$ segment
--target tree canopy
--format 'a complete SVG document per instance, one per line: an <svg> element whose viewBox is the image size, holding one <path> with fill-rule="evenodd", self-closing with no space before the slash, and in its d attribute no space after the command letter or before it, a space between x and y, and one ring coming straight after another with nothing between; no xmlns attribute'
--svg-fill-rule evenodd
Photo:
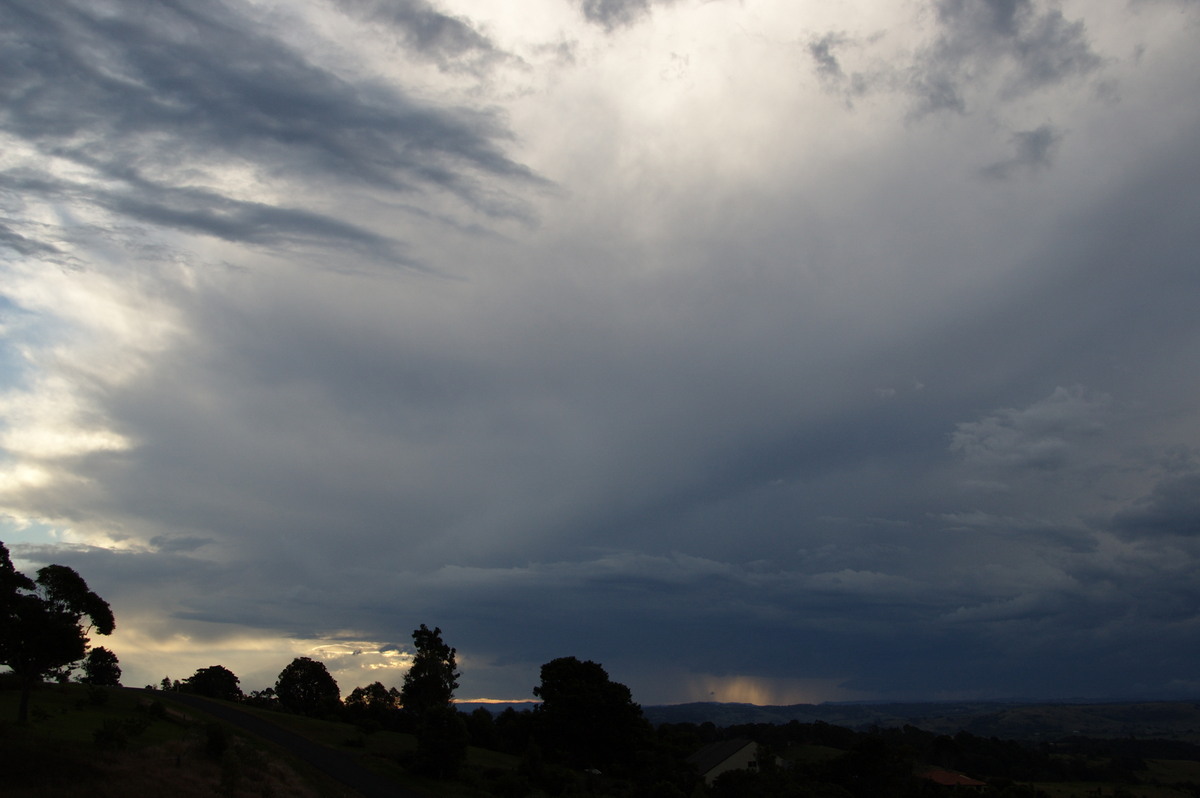
<svg viewBox="0 0 1200 798"><path fill-rule="evenodd" d="M440 628L429 629L424 623L412 633L415 649L415 654L412 666L405 676L401 690L401 701L404 709L418 717L424 716L429 710L450 707L454 693L458 686L457 678L461 675L456 669L456 650L443 642Z"/></svg>
<svg viewBox="0 0 1200 798"><path fill-rule="evenodd" d="M575 766L603 768L630 761L649 728L628 687L610 680L602 665L592 661L581 661L574 657L562 657L545 664L541 669L541 684L533 689L534 695L542 699L542 703L535 711L535 728L541 745L547 752Z"/></svg>
<svg viewBox="0 0 1200 798"><path fill-rule="evenodd" d="M400 701L399 692L394 688L388 689L381 682L377 681L365 687L357 687L350 693L345 702L348 707L360 707L371 711L378 710L390 711L398 708Z"/></svg>
<svg viewBox="0 0 1200 798"><path fill-rule="evenodd" d="M307 657L296 657L279 675L274 690L280 704L285 710L315 717L323 717L336 711L340 704L340 688L323 663Z"/></svg>
<svg viewBox="0 0 1200 798"><path fill-rule="evenodd" d="M344 704L349 718L358 724L370 723L382 728L388 728L396 725L402 716L400 709L400 693L395 687L387 688L381 682L377 681L365 687L356 687L346 698Z"/></svg>
<svg viewBox="0 0 1200 798"><path fill-rule="evenodd" d="M22 694L18 709L18 723L27 722L29 694L35 682L52 673L63 671L86 656L89 641L88 634L94 629L98 634L110 635L116 626L109 604L89 588L85 580L70 567L53 564L39 569L34 580L15 570L6 546L0 542L0 664L9 666L21 682Z"/></svg>
<svg viewBox="0 0 1200 798"><path fill-rule="evenodd" d="M81 683L97 686L119 686L122 671L116 654L104 647L98 647L90 650L83 663L83 674L80 679Z"/></svg>
<svg viewBox="0 0 1200 798"><path fill-rule="evenodd" d="M243 695L239 685L240 679L231 671L220 665L214 665L206 668L198 669L194 674L183 681L180 687L181 691L212 698L231 701L238 701L242 699Z"/></svg>
<svg viewBox="0 0 1200 798"><path fill-rule="evenodd" d="M413 664L405 676L400 695L404 711L415 721L418 745L417 756L419 767L429 773L444 777L456 771L465 760L469 735L452 702L460 674L456 669L456 650L442 641L440 628L429 629L424 623L412 633L415 649Z"/></svg>

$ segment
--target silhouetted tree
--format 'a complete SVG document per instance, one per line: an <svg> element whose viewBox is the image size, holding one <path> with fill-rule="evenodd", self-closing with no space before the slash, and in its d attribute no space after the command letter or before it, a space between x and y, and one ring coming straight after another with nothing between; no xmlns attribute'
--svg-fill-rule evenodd
<svg viewBox="0 0 1200 798"><path fill-rule="evenodd" d="M490 710L478 706L465 720L470 735L472 744L478 747L493 749L497 749L499 745L499 737L494 716Z"/></svg>
<svg viewBox="0 0 1200 798"><path fill-rule="evenodd" d="M281 706L286 710L314 717L324 717L334 713L340 706L340 690L336 682L323 663L306 657L297 657L280 673L275 686L275 694Z"/></svg>
<svg viewBox="0 0 1200 798"><path fill-rule="evenodd" d="M413 664L404 679L400 693L403 709L419 718L432 709L450 707L454 692L459 687L457 679L461 674L456 671L456 650L443 642L440 628L429 629L424 623L412 633L415 649Z"/></svg>
<svg viewBox="0 0 1200 798"><path fill-rule="evenodd" d="M443 777L453 774L465 759L469 736L465 726L452 704L453 695L458 686L457 678L461 675L456 670L456 650L442 641L440 628L429 629L424 623L412 633L415 649L413 663L404 680L400 695L404 711L414 720L418 742L418 763L425 771Z"/></svg>
<svg viewBox="0 0 1200 798"><path fill-rule="evenodd" d="M381 728L394 728L396 719L400 712L400 692L395 688L385 688L383 684L377 681L365 687L356 687L347 697L344 703L350 720L360 725L372 725Z"/></svg>
<svg viewBox="0 0 1200 798"><path fill-rule="evenodd" d="M467 727L459 712L450 705L428 708L420 718L417 729L417 764L422 771L439 778L447 778L456 774L465 760L470 737Z"/></svg>
<svg viewBox="0 0 1200 798"><path fill-rule="evenodd" d="M279 704L273 687L267 687L258 691L252 691L245 697L244 701L250 705L266 709L277 709Z"/></svg>
<svg viewBox="0 0 1200 798"><path fill-rule="evenodd" d="M47 675L68 667L85 657L88 646L88 634L93 628L100 634L110 635L116 625L109 604L88 588L87 583L72 568L52 564L39 569L34 580L15 570L5 545L0 542L0 663L12 669L22 687L18 709L18 723L25 724L28 718L29 697L34 685Z"/></svg>
<svg viewBox="0 0 1200 798"><path fill-rule="evenodd" d="M529 746L532 740L532 712L528 710L518 712L511 706L503 710L495 720L496 731L499 739L499 747L502 751L516 755L522 754Z"/></svg>
<svg viewBox="0 0 1200 798"><path fill-rule="evenodd" d="M399 692L394 688L388 689L380 682L376 681L365 687L357 687L347 696L345 703L347 707L357 707L372 710L389 710L399 708Z"/></svg>
<svg viewBox="0 0 1200 798"><path fill-rule="evenodd" d="M541 667L541 684L533 689L534 695L542 699L542 704L534 710L535 732L542 749L574 766L600 768L631 762L649 731L649 725L643 718L640 706L633 701L629 688L620 683L611 681L603 667L592 661L580 661L574 657L564 657L549 662Z"/></svg>
<svg viewBox="0 0 1200 798"><path fill-rule="evenodd" d="M206 668L198 669L194 674L183 681L178 689L184 692L191 693L207 697L230 701L240 701L243 695L239 685L240 679L230 671L221 665L214 665Z"/></svg>
<svg viewBox="0 0 1200 798"><path fill-rule="evenodd" d="M81 683L98 686L119 686L122 671L119 665L119 661L115 653L103 647L97 647L90 650L83 664L83 675L78 679Z"/></svg>

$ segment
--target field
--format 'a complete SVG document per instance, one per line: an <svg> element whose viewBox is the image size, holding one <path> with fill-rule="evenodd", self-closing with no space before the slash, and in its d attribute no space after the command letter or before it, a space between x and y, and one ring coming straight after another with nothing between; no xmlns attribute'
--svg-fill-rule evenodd
<svg viewBox="0 0 1200 798"><path fill-rule="evenodd" d="M1139 774L1139 784L1123 784L1108 782L1039 783L1034 785L1051 798L1097 798L1101 796L1116 798L1192 798L1200 793L1197 788L1200 784L1200 761L1152 759L1146 761L1147 770Z"/></svg>
<svg viewBox="0 0 1200 798"><path fill-rule="evenodd" d="M0 792L7 798L74 798L82 794L104 798L172 795L181 798L291 796L298 798L339 798L356 795L287 750L215 718L196 706L177 702L173 693L49 684L34 692L28 726L15 725L18 692L0 689L0 745L4 752L4 784ZM377 774L403 790L448 798L480 794L467 783L426 780L407 773L400 763L412 755L416 745L412 735L381 731L365 735L353 725L243 707L242 711L289 730L316 744L349 756L357 766ZM469 770L509 770L516 765L513 757L472 747L468 752Z"/></svg>
<svg viewBox="0 0 1200 798"><path fill-rule="evenodd" d="M1036 784L1035 786L1050 798L1188 798L1194 793L1163 785L1122 785L1107 783L1074 782L1070 783L1056 783Z"/></svg>
<svg viewBox="0 0 1200 798"><path fill-rule="evenodd" d="M103 798L171 795L186 798L217 795L240 796L284 795L311 798L339 797L345 793L279 752L207 720L198 713L183 711L156 700L158 694L116 689L91 689L78 685L46 685L34 692L28 727L14 725L18 694L12 690L0 691L0 741L6 754L4 795L16 798L65 798L86 794Z"/></svg>
<svg viewBox="0 0 1200 798"><path fill-rule="evenodd" d="M384 795L403 792L457 798L485 795L519 765L516 757L471 747L463 779L454 782L416 778L402 766L416 750L412 735L383 731L365 734L353 725L187 698L168 692L97 688L68 684L43 686L33 694L29 726L14 724L18 695L14 690L0 690L0 749L4 753L2 795L17 798L64 798L82 795L117 798L170 795L185 798L219 795L235 798L290 796L301 798L341 798L355 794L317 769L315 763L329 752L384 781ZM1195 798L1200 795L1200 761L1145 758L1146 768L1129 772L1138 783L1087 781L1034 783L1049 798ZM221 719L221 711L235 713L228 720L250 715L319 745L306 755L296 755L302 748L265 728L249 733ZM792 746L785 758L799 767L835 762L846 751L824 745ZM1103 762L1087 754L1090 766Z"/></svg>

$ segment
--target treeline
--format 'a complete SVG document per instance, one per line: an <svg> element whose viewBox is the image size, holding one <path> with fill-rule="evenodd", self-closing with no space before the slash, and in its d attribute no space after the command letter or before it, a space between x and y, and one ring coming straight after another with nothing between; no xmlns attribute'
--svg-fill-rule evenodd
<svg viewBox="0 0 1200 798"><path fill-rule="evenodd" d="M937 783L923 774L934 767L986 782L988 794L1002 798L1038 798L1045 795L1030 783L1087 781L1115 785L1116 795L1135 795L1134 786L1145 782L1146 759L1200 759L1200 746L1175 741L1069 738L1054 742L1028 743L970 734L943 735L912 727L858 731L825 723L750 724L718 727L711 723L648 723L627 687L611 680L602 666L567 656L543 665L534 695L543 701L533 709L460 712L449 704L456 681L453 652L441 641L440 630L423 626L414 633L421 668L415 665L402 690L388 689L378 682L354 689L344 701L336 701L336 686L320 664L300 657L282 671L275 687L244 696L235 695L229 674L212 681L213 668L203 669L171 689L202 691L214 684L223 684L224 696L262 707L313 715L352 723L365 735L388 730L418 735L418 753L404 764L420 772L466 782L481 796L625 796L629 798L874 798L883 795L899 798L960 794L961 789ZM750 740L759 746L755 769L729 771L707 785L688 758L712 742ZM464 768L468 745L510 756L505 767ZM1200 796L1200 785L1175 784L1176 794ZM432 706L445 711L435 716L422 716Z"/></svg>
<svg viewBox="0 0 1200 798"><path fill-rule="evenodd" d="M182 681L164 677L157 689L182 692L220 700L238 702L264 709L294 713L320 719L353 723L366 733L384 730L416 734L418 744L416 755L408 765L429 775L448 777L457 773L466 757L471 738L466 722L453 706L453 695L459 684L455 650L443 642L440 628L429 629L424 623L413 634L415 657L400 689L386 687L379 682L353 689L343 702L339 686L322 661L297 656L280 673L274 686L244 694L238 676L220 664L204 667Z"/></svg>
<svg viewBox="0 0 1200 798"><path fill-rule="evenodd" d="M416 736L416 751L401 763L414 771L441 778L463 780L474 794L502 796L614 796L618 798L900 798L951 794L958 789L924 777L930 767L987 782L988 794L1002 798L1039 798L1031 782L1096 782L1130 786L1142 782L1148 759L1200 760L1200 747L1181 742L1068 738L1052 743L1024 743L969 734L941 735L911 727L857 731L824 723L750 724L719 728L711 723L648 723L627 686L611 680L601 664L565 656L544 664L533 693L541 702L531 710L460 712L452 701L458 682L456 651L442 640L440 627L413 630L414 660L399 689L376 682L352 689L343 701L340 687L322 662L297 656L280 673L274 686L244 694L238 677L222 665L205 666L181 681L165 677L157 687L351 724L363 735L398 731ZM116 655L104 648L90 648L88 633L110 634L116 624L109 607L72 568L46 565L32 579L14 569L5 546L0 542L0 664L12 669L10 680L21 690L17 721L27 724L30 691L46 677L64 681L79 669L79 680L95 686L119 684L121 670ZM689 759L706 745L722 740L749 740L757 745L756 768L726 771L708 785ZM498 752L491 767L465 767L469 746ZM1200 797L1200 785L1173 784L1176 793Z"/></svg>
<svg viewBox="0 0 1200 798"><path fill-rule="evenodd" d="M484 708L462 713L452 702L457 686L456 651L442 640L440 628L430 629L423 624L413 634L415 657L400 689L386 687L380 682L355 688L341 701L339 687L322 662L299 656L283 669L274 686L244 694L237 676L220 664L202 668L182 681L165 677L158 686L148 685L146 689L177 691L274 710L353 724L363 735L394 731L416 736L416 752L400 764L429 777L466 779L482 794L505 796L560 795L642 795L639 785L660 785L653 795L691 795L698 778L682 757L663 747L626 685L612 681L601 665L571 657L558 658L540 667L541 682L532 691L541 701L535 709L519 712L511 707L496 715ZM470 746L508 755L507 767L465 769L467 753Z"/></svg>

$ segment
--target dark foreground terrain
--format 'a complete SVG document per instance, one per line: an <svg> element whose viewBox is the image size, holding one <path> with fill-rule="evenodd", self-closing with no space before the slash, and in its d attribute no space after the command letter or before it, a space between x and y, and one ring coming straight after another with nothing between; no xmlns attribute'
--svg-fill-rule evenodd
<svg viewBox="0 0 1200 798"><path fill-rule="evenodd" d="M15 692L0 690L0 795L22 798L174 796L349 798L356 796L498 796L505 798L608 796L615 798L895 798L961 795L967 787L939 783L936 778L962 780L996 798L1200 798L1200 709L1193 703L1062 705L972 704L842 705L782 707L706 704L645 708L646 722L627 758L604 771L554 759L537 741L537 722L528 708L506 708L502 713L462 713L472 741L465 766L452 778L417 777L409 767L416 744L412 735L342 720L321 720L163 691L69 685L45 685L35 693L30 725L14 725ZM687 761L698 749L726 739L756 742L760 762L754 771L735 770L706 785Z"/></svg>

